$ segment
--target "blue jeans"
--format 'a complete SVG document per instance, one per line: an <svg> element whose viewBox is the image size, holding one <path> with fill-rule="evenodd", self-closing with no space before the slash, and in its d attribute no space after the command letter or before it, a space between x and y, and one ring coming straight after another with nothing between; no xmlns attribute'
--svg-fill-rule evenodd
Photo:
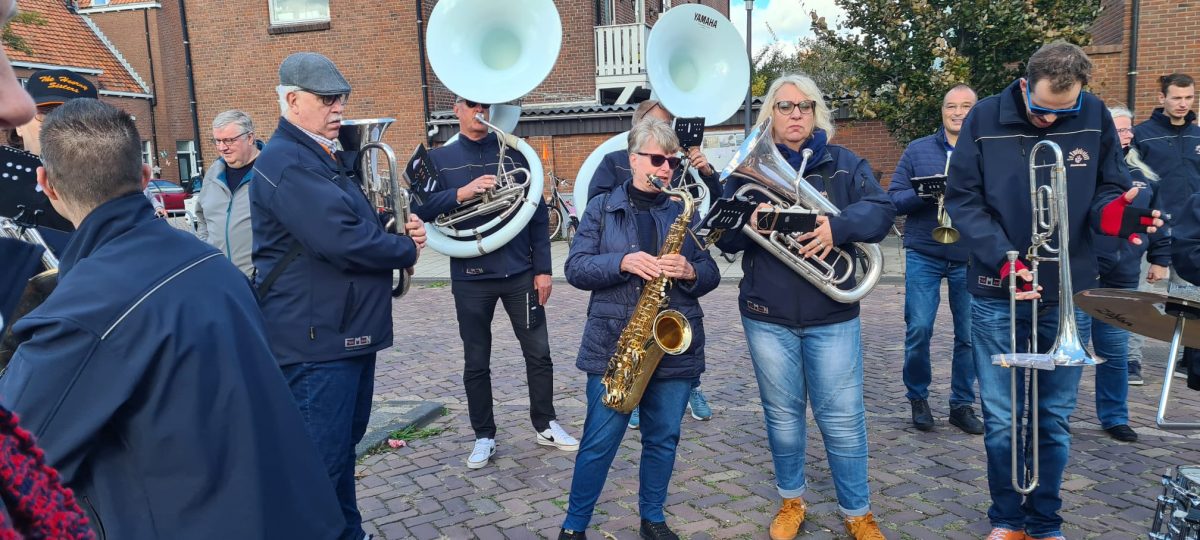
<svg viewBox="0 0 1200 540"><path fill-rule="evenodd" d="M639 513L641 518L654 522L665 522L663 508L673 470L683 415L696 378L651 379L639 404L642 450L639 469ZM586 392L588 405L584 429L575 463L564 529L581 531L587 528L628 424L630 415L620 413L604 405L602 401L605 391L601 375L588 374Z"/></svg>
<svg viewBox="0 0 1200 540"><path fill-rule="evenodd" d="M816 423L821 432L840 509L847 516L865 515L870 509L868 478L868 451L863 394L863 377L859 318L839 323L798 328L758 321L743 316L742 321L760 392L779 493L782 498L800 497L805 493L806 403L811 402Z"/></svg>
<svg viewBox="0 0 1200 540"><path fill-rule="evenodd" d="M1091 325L1091 332L1095 355L1106 361L1096 366L1095 377L1096 394L1095 399L1098 418L1102 428L1107 429L1115 426L1128 424L1128 380L1130 372L1128 364L1128 342L1129 332L1092 318Z"/></svg>
<svg viewBox="0 0 1200 540"><path fill-rule="evenodd" d="M1062 519L1058 513L1062 504L1059 492L1064 470L1068 462L1070 441L1069 418L1074 409L1082 368L1060 367L1051 371L1000 367L992 364L991 355L1010 352L1010 328L1009 299L974 297L972 307L974 356L979 380L984 423L989 491L993 502L988 512L992 526L1026 530L1030 536L1045 537L1060 534ZM1010 437L1013 421L1010 392L1011 384L1011 369L1018 369L1017 396L1022 402L1029 372L1035 373L1038 378L1039 485L1031 494L1024 497L1012 488L1011 446ZM1046 350L1053 344L1058 324L1058 308L1043 305L1038 314L1038 350ZM1017 306L1017 352L1027 352L1031 326L1030 302L1022 301ZM1088 318L1076 309L1081 339L1089 334ZM1028 451L1019 453L1019 465L1025 471ZM1023 403L1018 412L1028 428L1028 417Z"/></svg>
<svg viewBox="0 0 1200 540"><path fill-rule="evenodd" d="M334 488L343 514L347 523L340 540L358 540L364 536L355 493L355 446L365 433L370 415L373 391L376 355L372 353L342 360L319 362L308 362L283 366L282 370L299 409L309 436L315 443Z"/></svg>
<svg viewBox="0 0 1200 540"><path fill-rule="evenodd" d="M951 408L971 405L975 402L974 384L977 379L971 351L970 326L971 297L966 284L966 265L931 256L909 249L906 256L905 293L905 314L906 330L903 380L907 390L906 396L908 400L928 399L932 375L929 346L940 301L940 287L942 279L947 279L950 306L953 320L954 339L951 367L951 388L949 403Z"/></svg>

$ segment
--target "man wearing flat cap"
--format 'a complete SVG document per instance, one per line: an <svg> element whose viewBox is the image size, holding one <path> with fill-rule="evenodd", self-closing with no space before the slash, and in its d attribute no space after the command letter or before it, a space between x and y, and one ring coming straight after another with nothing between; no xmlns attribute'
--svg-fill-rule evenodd
<svg viewBox="0 0 1200 540"><path fill-rule="evenodd" d="M347 524L340 539L357 540L364 537L355 495L355 445L365 433L372 400L376 353L393 345L391 292L393 270L413 267L425 242L424 224L414 215L406 225L408 236L388 233L351 174L355 155L341 151L337 138L351 87L330 59L313 52L290 54L280 65L278 91L283 117L253 166L256 179L250 186L255 282L272 349L334 485Z"/></svg>

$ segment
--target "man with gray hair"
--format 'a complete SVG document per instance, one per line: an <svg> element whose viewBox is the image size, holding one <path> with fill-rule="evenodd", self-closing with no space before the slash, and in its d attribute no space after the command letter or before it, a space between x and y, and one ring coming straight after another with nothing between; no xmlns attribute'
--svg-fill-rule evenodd
<svg viewBox="0 0 1200 540"><path fill-rule="evenodd" d="M196 203L197 231L199 238L219 249L248 277L253 276L251 215L248 184L254 179L253 165L263 145L261 141L256 140L253 122L247 114L239 110L230 110L221 113L214 119L212 129L212 142L221 156L207 169Z"/></svg>
<svg viewBox="0 0 1200 540"><path fill-rule="evenodd" d="M356 540L364 537L355 495L355 445L364 435L371 410L376 353L393 345L391 293L393 270L413 267L425 242L424 224L414 215L406 225L407 236L389 233L351 174L354 154L341 151L337 138L351 87L331 60L317 53L303 52L290 55L281 63L279 92L284 110L277 129L255 162L250 194L255 281L272 348L304 418L309 435L315 441L347 523L339 539Z"/></svg>
<svg viewBox="0 0 1200 540"><path fill-rule="evenodd" d="M131 115L89 97L68 102L47 116L41 132L43 166L37 170L37 180L56 209L77 228L59 263L59 285L44 302L12 326L20 342L0 384L0 403L18 413L45 450L46 460L81 500L95 530L112 538L332 538L343 526L334 493L268 346L267 331L251 290L243 276L212 247L154 217L141 191L151 174L140 158L140 139Z"/></svg>

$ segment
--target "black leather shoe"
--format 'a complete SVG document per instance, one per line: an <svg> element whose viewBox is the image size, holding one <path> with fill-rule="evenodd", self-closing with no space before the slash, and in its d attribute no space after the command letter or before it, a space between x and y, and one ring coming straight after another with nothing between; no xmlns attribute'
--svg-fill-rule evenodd
<svg viewBox="0 0 1200 540"><path fill-rule="evenodd" d="M1138 434L1127 425L1123 424L1104 429L1106 432L1115 439L1122 442L1136 442L1138 439Z"/></svg>
<svg viewBox="0 0 1200 540"><path fill-rule="evenodd" d="M968 434L978 435L984 433L984 424L975 414L972 406L959 406L951 409L950 415L948 420L950 424L957 427Z"/></svg>
<svg viewBox="0 0 1200 540"><path fill-rule="evenodd" d="M931 431L934 427L934 422L930 408L926 399L910 400L912 411L912 420L914 427L922 431Z"/></svg>
<svg viewBox="0 0 1200 540"><path fill-rule="evenodd" d="M679 540L679 536L669 529L665 522L651 522L645 519L641 519L640 536L643 540Z"/></svg>
<svg viewBox="0 0 1200 540"><path fill-rule="evenodd" d="M558 540L586 540L586 535L584 531L577 531L565 529L560 529L560 532L558 536Z"/></svg>

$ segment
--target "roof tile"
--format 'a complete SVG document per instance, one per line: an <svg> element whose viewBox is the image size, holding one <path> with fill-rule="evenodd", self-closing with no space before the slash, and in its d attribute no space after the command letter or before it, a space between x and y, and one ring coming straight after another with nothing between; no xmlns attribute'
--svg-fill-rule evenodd
<svg viewBox="0 0 1200 540"><path fill-rule="evenodd" d="M66 66L95 68L104 71L99 77L98 90L140 93L145 92L130 73L84 22L79 15L69 12L62 0L17 0L20 12L35 12L47 21L44 25L20 24L15 22L11 25L13 32L25 40L33 51L32 55L10 49L6 51L11 60Z"/></svg>

